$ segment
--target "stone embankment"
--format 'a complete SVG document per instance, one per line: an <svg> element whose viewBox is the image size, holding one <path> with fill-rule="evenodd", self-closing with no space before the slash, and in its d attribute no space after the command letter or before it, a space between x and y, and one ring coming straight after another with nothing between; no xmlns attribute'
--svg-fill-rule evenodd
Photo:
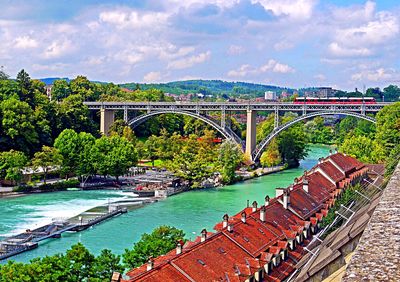
<svg viewBox="0 0 400 282"><path fill-rule="evenodd" d="M400 281L400 163L399 163L388 184L374 212L368 225L363 234L347 269L342 281L348 282L365 281Z"/></svg>

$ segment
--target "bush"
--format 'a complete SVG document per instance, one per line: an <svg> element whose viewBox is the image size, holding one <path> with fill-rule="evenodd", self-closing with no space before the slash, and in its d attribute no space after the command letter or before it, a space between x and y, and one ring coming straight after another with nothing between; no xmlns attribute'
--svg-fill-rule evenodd
<svg viewBox="0 0 400 282"><path fill-rule="evenodd" d="M71 180L67 180L50 184L49 183L45 184L42 185L38 187L34 187L33 185L22 185L18 186L15 190L17 192L23 192L28 193L34 191L32 190L47 191L62 191L67 189L68 188L79 187L80 182L78 180L74 179L69 179Z"/></svg>
<svg viewBox="0 0 400 282"><path fill-rule="evenodd" d="M79 181L74 179L69 179L71 180L67 180L50 184L44 184L40 186L39 187L40 190L45 191L51 190L54 191L66 190L68 188L79 187L80 182Z"/></svg>

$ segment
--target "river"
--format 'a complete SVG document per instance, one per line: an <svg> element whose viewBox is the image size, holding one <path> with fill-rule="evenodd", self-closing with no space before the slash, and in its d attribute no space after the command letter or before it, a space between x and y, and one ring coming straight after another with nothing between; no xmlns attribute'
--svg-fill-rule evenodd
<svg viewBox="0 0 400 282"><path fill-rule="evenodd" d="M246 206L247 200L251 203L255 200L262 204L265 196L275 197L275 187L286 187L297 177L301 175L305 169L309 169L317 163L318 158L328 155L329 147L312 145L307 160L301 161L301 167L261 177L221 188L194 191L183 193L129 212L104 222L85 231L77 233L63 233L61 239L51 239L40 243L37 249L12 257L12 260L27 262L32 258L64 252L72 245L81 241L91 252L98 254L102 249L107 248L118 254L122 254L125 248L131 248L133 243L139 240L141 235L145 232L151 232L154 228L163 224L173 226L184 230L187 238L194 239L204 227L210 231L216 223L222 220L222 216L226 213L232 215L238 212ZM0 238L28 228L33 228L49 222L52 218L63 217L72 217L90 208L112 201L129 197L126 193L115 191L70 191L40 194L8 199L0 199Z"/></svg>

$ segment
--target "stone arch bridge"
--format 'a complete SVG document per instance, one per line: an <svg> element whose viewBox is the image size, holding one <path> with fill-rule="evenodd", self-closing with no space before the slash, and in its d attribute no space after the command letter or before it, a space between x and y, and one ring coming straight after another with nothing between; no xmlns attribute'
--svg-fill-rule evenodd
<svg viewBox="0 0 400 282"><path fill-rule="evenodd" d="M262 153L267 147L271 140L281 132L293 125L304 120L318 116L333 115L345 115L352 116L366 120L375 123L376 119L366 114L374 114L390 103L362 104L301 104L274 102L249 102L245 103L231 102L85 102L89 109L100 111L100 130L103 134L107 134L111 125L114 121L115 111L123 111L124 120L134 128L154 116L167 113L187 115L201 120L208 124L223 135L225 138L230 139L239 144L245 153L249 155L254 162L258 161ZM258 144L256 144L256 117L258 111L271 112L275 114L274 130ZM246 138L245 142L231 130L226 115L235 112L247 112L247 119ZM279 125L279 115L286 112L293 112L298 113L298 117L287 123ZM211 112L216 112L220 113L220 120L215 120L207 114ZM129 118L129 112L133 112L133 118Z"/></svg>

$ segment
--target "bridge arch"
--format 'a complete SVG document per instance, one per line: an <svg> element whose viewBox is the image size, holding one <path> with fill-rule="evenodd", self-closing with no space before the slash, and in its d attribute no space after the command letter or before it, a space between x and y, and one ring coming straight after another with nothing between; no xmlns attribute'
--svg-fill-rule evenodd
<svg viewBox="0 0 400 282"><path fill-rule="evenodd" d="M240 137L235 134L231 129L227 127L223 128L220 124L209 117L199 114L188 111L174 110L160 110L158 111L152 111L142 115L136 117L128 121L128 125L134 128L145 122L150 118L157 115L166 114L180 114L190 116L203 121L212 127L220 133L227 139L231 139L240 146L243 151L243 142Z"/></svg>
<svg viewBox="0 0 400 282"><path fill-rule="evenodd" d="M283 131L295 124L306 119L319 116L328 115L336 115L340 114L342 115L351 116L369 121L369 122L376 123L376 119L365 115L354 112L349 112L345 111L341 112L333 111L321 111L319 112L314 112L300 116L284 124L283 124L276 128L266 137L259 143L255 149L252 154L252 159L255 163L260 159L261 155L269 143L278 135Z"/></svg>

